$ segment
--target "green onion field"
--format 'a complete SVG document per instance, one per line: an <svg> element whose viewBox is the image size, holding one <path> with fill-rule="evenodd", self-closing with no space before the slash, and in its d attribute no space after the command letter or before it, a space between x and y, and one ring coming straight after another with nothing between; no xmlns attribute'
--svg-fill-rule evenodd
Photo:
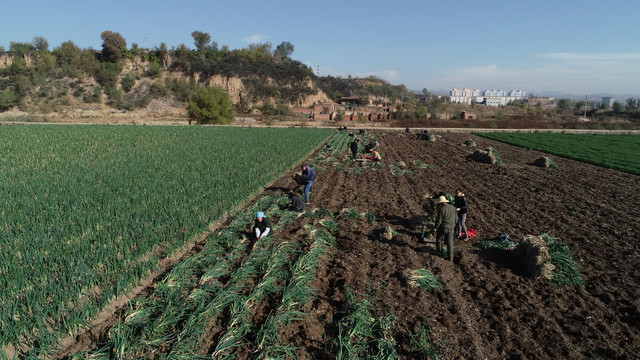
<svg viewBox="0 0 640 360"><path fill-rule="evenodd" d="M581 134L541 132L537 133L504 133L476 133L476 135L518 146L525 147L572 159L589 163L634 174L640 174L640 135L624 134Z"/></svg>
<svg viewBox="0 0 640 360"><path fill-rule="evenodd" d="M54 347L61 338L76 331L114 297L125 292L158 266L158 249L169 255L207 228L213 222L298 164L332 134L332 129L254 129L250 128L56 125L28 126L0 126L0 349L12 344L36 344L41 348Z"/></svg>

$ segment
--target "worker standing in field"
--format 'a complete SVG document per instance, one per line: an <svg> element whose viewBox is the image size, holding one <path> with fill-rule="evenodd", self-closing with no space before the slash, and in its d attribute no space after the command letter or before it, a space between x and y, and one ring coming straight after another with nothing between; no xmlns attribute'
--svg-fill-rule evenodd
<svg viewBox="0 0 640 360"><path fill-rule="evenodd" d="M309 202L309 193L312 186L312 184L316 177L316 173L308 166L306 165L302 165L301 167L303 176L307 176L309 180L308 180L304 190L305 194L306 203L308 204Z"/></svg>
<svg viewBox="0 0 640 360"><path fill-rule="evenodd" d="M357 138L352 142L350 144L350 148L352 155L352 159L355 160L358 152L358 148L359 138Z"/></svg>
<svg viewBox="0 0 640 360"><path fill-rule="evenodd" d="M443 242L446 241L447 247L447 258L451 261L453 261L453 254L454 230L457 218L456 208L447 200L445 196L440 196L435 200L436 208L436 217L433 229L436 231L436 248L438 252L444 256L443 251Z"/></svg>
<svg viewBox="0 0 640 360"><path fill-rule="evenodd" d="M468 241L469 238L465 222L466 222L467 210L468 205L467 200L465 195L461 189L457 189L454 202L454 206L457 211L457 221L455 227L454 233L454 237L463 239L464 241Z"/></svg>
<svg viewBox="0 0 640 360"><path fill-rule="evenodd" d="M270 220L266 217L264 212L257 212L256 217L254 224L254 231L257 240L261 240L264 237L268 235L272 227Z"/></svg>

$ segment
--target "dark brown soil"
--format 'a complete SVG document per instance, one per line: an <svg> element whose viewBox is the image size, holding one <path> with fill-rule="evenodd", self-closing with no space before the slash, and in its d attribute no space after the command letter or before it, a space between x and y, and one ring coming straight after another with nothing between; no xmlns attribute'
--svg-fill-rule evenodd
<svg viewBox="0 0 640 360"><path fill-rule="evenodd" d="M319 289L317 298L308 308L309 317L281 331L281 338L299 347L298 354L301 359L330 359L336 356L337 325L346 310L345 288L352 289L359 297L369 294L380 300L376 305L380 314L395 315L394 336L400 357L406 359L419 358L410 348L408 331L415 332L421 324L430 328L433 342L442 348L441 359L583 359L587 358L640 359L640 252L635 234L640 228L640 212L635 204L640 177L553 156L560 169L542 169L531 164L543 154L467 134L445 133L435 142L404 138L390 132L378 135L385 168L354 174L350 169L361 164L344 161L346 171L329 165L319 172L312 189L311 207L329 208L336 215L344 208L374 212L378 218L375 223L338 217L337 248L325 257L313 286ZM478 242L507 232L516 242L527 234L548 232L570 247L584 280L584 287L557 286L543 278L533 279L526 276L507 250L479 250ZM450 262L435 253L434 243L419 242L419 218L423 213L423 195L441 191L452 193L459 187L465 190L469 203L467 226L478 231L478 237L468 242L456 242L454 262ZM429 268L445 287L430 293L408 286L402 274L405 269ZM478 163L466 158L474 150L460 144L471 137L480 149L496 147L505 164L501 166ZM278 233L279 237L298 242L300 222L296 222ZM387 224L400 233L390 241L381 239L378 233ZM393 175L391 165L402 160L413 174ZM273 185L271 191L280 191L293 185L288 174ZM424 169L416 169L415 159L430 165Z"/></svg>
<svg viewBox="0 0 640 360"><path fill-rule="evenodd" d="M312 199L308 209L327 208L333 213L340 229L333 233L337 244L324 257L312 286L317 289L317 298L304 309L308 316L280 330L281 341L297 346L299 359L336 359L339 323L345 318L348 308L345 292L350 289L359 300L366 296L374 303L376 315L394 315L393 336L400 359L420 359L419 354L410 345L410 335L423 326L430 329L432 342L440 348L439 359L640 359L640 251L635 234L640 228L640 211L635 204L640 177L553 156L559 170L536 167L532 162L546 154L504 144L465 133L445 133L435 142L404 138L392 132L377 132L384 165L376 170L364 169L358 175L354 170L363 164L343 159L333 164L322 164L312 188ZM506 232L517 242L525 235L548 232L570 247L584 281L584 287L556 286L544 278L530 279L508 250L480 250L478 243ZM425 204L424 195L442 191L453 193L456 188L464 189L469 201L468 227L477 230L479 236L467 242L456 242L454 262L447 261L436 252L433 243L419 241L420 226ZM444 286L432 293L409 286L404 275L407 269L428 268ZM302 217L273 233L277 239L306 243L305 223L317 223L317 219ZM461 145L472 138L480 149L497 148L504 162L502 166L479 163L467 158L475 149ZM202 341L201 355L209 355L225 325L216 322ZM337 216L345 208L376 214L375 223ZM268 188L266 192L285 192L294 185L289 173ZM268 299L254 315L254 321L264 320L277 304L278 299ZM254 359L256 354L252 344L237 348L236 359ZM385 226L391 226L398 234L388 241L379 235ZM410 172L400 175L393 174L393 165L402 160ZM421 170L414 164L416 160L428 164ZM105 331L96 337L109 336Z"/></svg>

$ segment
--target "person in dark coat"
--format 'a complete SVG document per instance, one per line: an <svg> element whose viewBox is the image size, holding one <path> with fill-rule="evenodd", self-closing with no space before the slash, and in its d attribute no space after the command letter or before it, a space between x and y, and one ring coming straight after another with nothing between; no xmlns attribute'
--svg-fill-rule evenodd
<svg viewBox="0 0 640 360"><path fill-rule="evenodd" d="M326 143L325 151L332 152L333 150L332 146L328 143Z"/></svg>
<svg viewBox="0 0 640 360"><path fill-rule="evenodd" d="M302 171L302 175L308 177L308 180L306 184L304 192L305 192L305 197L307 205L309 202L309 193L314 180L315 180L316 176L316 174L310 167L306 165L302 165L301 167Z"/></svg>
<svg viewBox="0 0 640 360"><path fill-rule="evenodd" d="M350 148L352 155L352 159L355 160L358 152L358 148L359 138L357 138L352 142L350 144Z"/></svg>
<svg viewBox="0 0 640 360"><path fill-rule="evenodd" d="M377 141L373 140L371 142L364 146L364 152L365 154L370 153L379 145Z"/></svg>
<svg viewBox="0 0 640 360"><path fill-rule="evenodd" d="M305 205L302 199L294 193L293 192L289 192L289 197L291 200L291 209L294 211L300 212L304 212L305 210Z"/></svg>
<svg viewBox="0 0 640 360"><path fill-rule="evenodd" d="M447 245L447 258L452 262L454 253L453 251L454 231L457 218L456 209L453 205L449 203L445 196L440 196L435 200L436 208L436 217L433 229L436 231L436 248L439 253L444 255L443 252L443 242L446 241Z"/></svg>
<svg viewBox="0 0 640 360"><path fill-rule="evenodd" d="M468 236L466 224L465 225L466 220L468 203L465 195L461 189L457 189L454 202L454 206L457 211L457 220L455 228L454 233L455 238L461 238L465 241L469 240Z"/></svg>
<svg viewBox="0 0 640 360"><path fill-rule="evenodd" d="M264 212L257 212L255 221L253 229L257 240L261 240L261 239L269 234L271 230L272 226L270 220L266 217Z"/></svg>

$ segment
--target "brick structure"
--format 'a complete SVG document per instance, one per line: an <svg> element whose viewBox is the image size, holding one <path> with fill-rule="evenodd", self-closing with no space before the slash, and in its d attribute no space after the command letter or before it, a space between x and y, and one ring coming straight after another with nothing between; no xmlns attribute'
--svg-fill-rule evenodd
<svg viewBox="0 0 640 360"><path fill-rule="evenodd" d="M464 111L462 113L462 119L467 120L476 120L477 118L476 114Z"/></svg>

